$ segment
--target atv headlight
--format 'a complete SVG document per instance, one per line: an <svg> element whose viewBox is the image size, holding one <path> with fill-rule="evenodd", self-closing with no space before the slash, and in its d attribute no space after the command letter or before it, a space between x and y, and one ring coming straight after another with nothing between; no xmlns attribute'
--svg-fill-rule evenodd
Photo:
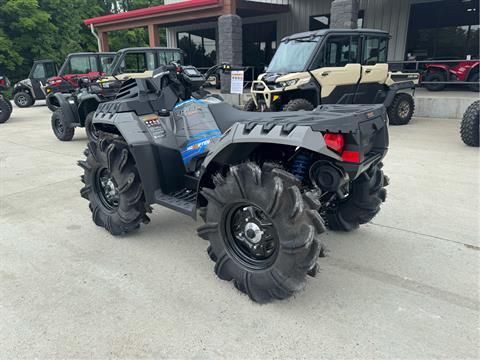
<svg viewBox="0 0 480 360"><path fill-rule="evenodd" d="M279 87L283 87L292 86L296 84L298 80L299 79L290 79L292 80L288 80L283 82L279 82L278 85Z"/></svg>

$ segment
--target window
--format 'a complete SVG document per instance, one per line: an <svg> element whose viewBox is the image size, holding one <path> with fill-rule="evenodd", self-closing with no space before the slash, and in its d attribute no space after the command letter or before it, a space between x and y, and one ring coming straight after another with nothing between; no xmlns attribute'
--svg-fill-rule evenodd
<svg viewBox="0 0 480 360"><path fill-rule="evenodd" d="M263 72L263 68L269 64L277 49L277 41L276 43L277 33L276 22L272 21L272 22L248 24L244 24L242 28L243 30L243 65L258 67L261 72Z"/></svg>
<svg viewBox="0 0 480 360"><path fill-rule="evenodd" d="M417 60L422 60L435 58L446 59L465 59L468 55L473 59L477 59L479 55L479 42L480 24L479 20L480 4L479 0L445 0L411 5L410 12L409 31L408 31L406 55Z"/></svg>
<svg viewBox="0 0 480 360"><path fill-rule="evenodd" d="M310 31L317 30L326 29L330 28L330 21L331 15L329 14L324 14L322 15L310 16L309 29ZM363 28L364 10L360 10L358 14L357 24L357 28Z"/></svg>
<svg viewBox="0 0 480 360"><path fill-rule="evenodd" d="M387 52L388 40L383 37L372 36L368 36L364 38L363 51L363 55L362 64L367 65L374 65L377 63L387 63Z"/></svg>
<svg viewBox="0 0 480 360"><path fill-rule="evenodd" d="M95 56L75 56L70 59L69 68L68 74L85 74L91 72L98 72L98 68Z"/></svg>
<svg viewBox="0 0 480 360"><path fill-rule="evenodd" d="M182 54L178 51L160 51L159 54L159 64L162 65L166 65L171 63L174 62L182 64L183 62L183 54Z"/></svg>
<svg viewBox="0 0 480 360"><path fill-rule="evenodd" d="M359 60L359 36L332 36L327 38L326 43L322 48L322 50L317 56L312 65L312 69L323 67L342 67L350 63L357 63Z"/></svg>
<svg viewBox="0 0 480 360"><path fill-rule="evenodd" d="M119 72L122 73L142 73L146 71L153 71L156 67L155 54L152 52L137 52L127 52L121 64Z"/></svg>
<svg viewBox="0 0 480 360"><path fill-rule="evenodd" d="M45 70L43 64L37 64L33 73L33 78L36 79L42 79L46 77L45 74Z"/></svg>
<svg viewBox="0 0 480 360"><path fill-rule="evenodd" d="M185 52L185 63L199 67L211 67L217 63L216 40L215 29L204 29L187 32L177 32L177 46Z"/></svg>
<svg viewBox="0 0 480 360"><path fill-rule="evenodd" d="M109 71L111 65L113 61L114 57L113 55L100 55L100 60L103 73Z"/></svg>

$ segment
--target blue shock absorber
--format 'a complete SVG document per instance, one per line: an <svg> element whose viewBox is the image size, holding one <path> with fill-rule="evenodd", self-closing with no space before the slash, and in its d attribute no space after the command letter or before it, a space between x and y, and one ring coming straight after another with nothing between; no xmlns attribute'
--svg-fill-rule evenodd
<svg viewBox="0 0 480 360"><path fill-rule="evenodd" d="M303 182L310 166L312 160L310 156L307 154L303 153L299 153L299 154L295 156L291 169L291 173L300 181Z"/></svg>

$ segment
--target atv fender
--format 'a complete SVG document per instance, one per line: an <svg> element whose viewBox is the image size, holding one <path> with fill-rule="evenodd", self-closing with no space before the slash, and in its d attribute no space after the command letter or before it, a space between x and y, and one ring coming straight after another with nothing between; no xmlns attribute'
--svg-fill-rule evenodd
<svg viewBox="0 0 480 360"><path fill-rule="evenodd" d="M85 126L85 120L87 116L90 112L95 111L98 107L98 103L99 105L102 101L97 94L87 94L81 96L80 103L78 107L78 115L79 121L81 126Z"/></svg>
<svg viewBox="0 0 480 360"><path fill-rule="evenodd" d="M296 148L303 148L326 156L334 160L341 161L341 157L336 153L328 149L323 138L319 132L314 132L309 126L297 126L287 134L284 130L282 126L275 126L266 131L266 125L258 124L248 130L249 123L237 123L224 133L219 142L216 143L206 157L202 165L202 174L199 182L199 186L204 183L210 173L211 165L215 163L225 165L242 162L247 159L253 150L259 145L270 144L290 146Z"/></svg>
<svg viewBox="0 0 480 360"><path fill-rule="evenodd" d="M169 174L179 173L172 170L171 167L178 165L175 161L157 161L158 157L158 153L148 133L147 128L143 128L136 114L132 112L128 113L118 113L113 115L107 112L101 110L107 108L114 103L103 103L101 109L97 110L93 119L93 123L98 130L110 133L115 133L122 136L125 140L134 159L141 179L145 197L147 203L151 204L155 202L155 192L159 189L168 189L167 176L160 176L163 174ZM171 159L176 152L177 145L173 137L167 137L162 139L163 153ZM183 173L172 181L180 184L183 180Z"/></svg>
<svg viewBox="0 0 480 360"><path fill-rule="evenodd" d="M60 107L61 108L66 119L68 119L71 126L74 126L79 123L78 113L75 109L76 104L70 104L69 100L71 99L71 94L54 93L53 97L54 101L54 104Z"/></svg>
<svg viewBox="0 0 480 360"><path fill-rule="evenodd" d="M393 101L396 94L402 90L409 89L415 89L415 83L412 81L407 81L405 82L395 83L389 86L388 91L386 97L384 101L384 106L387 108L391 105Z"/></svg>

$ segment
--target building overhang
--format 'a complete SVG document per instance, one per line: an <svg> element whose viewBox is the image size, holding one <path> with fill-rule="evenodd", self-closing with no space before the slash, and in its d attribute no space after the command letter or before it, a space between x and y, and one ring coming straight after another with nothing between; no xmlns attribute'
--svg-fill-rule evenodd
<svg viewBox="0 0 480 360"><path fill-rule="evenodd" d="M105 32L147 26L152 25L165 27L179 25L187 23L209 21L222 15L229 14L237 14L242 17L257 16L285 12L289 11L289 5L281 5L242 0L190 0L181 2L134 10L121 13L108 15L87 19L83 22L90 27L92 25L100 31Z"/></svg>

